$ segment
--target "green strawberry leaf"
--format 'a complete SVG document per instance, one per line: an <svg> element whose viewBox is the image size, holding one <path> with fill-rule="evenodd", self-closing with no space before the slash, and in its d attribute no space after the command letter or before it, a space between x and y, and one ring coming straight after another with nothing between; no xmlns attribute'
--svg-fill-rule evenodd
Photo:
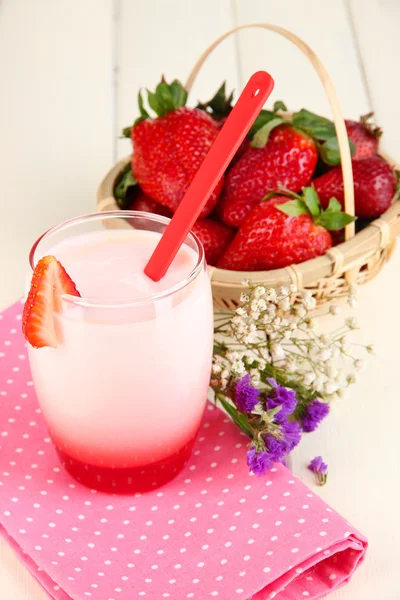
<svg viewBox="0 0 400 600"><path fill-rule="evenodd" d="M305 109L301 109L300 111L293 113L292 118L293 125L300 128L304 129L311 130L317 127L322 129L323 128L331 127L334 124L329 119L320 116Z"/></svg>
<svg viewBox="0 0 400 600"><path fill-rule="evenodd" d="M140 122L151 117L150 116L149 114L146 110L144 106L144 103L141 90L139 90L138 95L138 104L139 108L140 116L134 121L133 126L125 127L122 131L122 137L131 138L131 133L132 127L133 127Z"/></svg>
<svg viewBox="0 0 400 600"><path fill-rule="evenodd" d="M280 100L279 100L275 102L273 106L273 112L276 113L280 110L284 111L285 113L287 110L287 108L284 102Z"/></svg>
<svg viewBox="0 0 400 600"><path fill-rule="evenodd" d="M141 117L146 118L150 118L150 117L149 113L145 110L144 105L144 103L141 90L139 90L138 95L138 103L140 114Z"/></svg>
<svg viewBox="0 0 400 600"><path fill-rule="evenodd" d="M114 189L114 196L118 205L122 209L127 209L127 195L128 189L132 187L137 185L137 181L132 171L130 161L124 168L120 177Z"/></svg>
<svg viewBox="0 0 400 600"><path fill-rule="evenodd" d="M266 110L262 109L257 117L249 131L248 136L249 138L253 138L257 131L263 127L267 123L272 120L276 118L276 114L271 111Z"/></svg>
<svg viewBox="0 0 400 600"><path fill-rule="evenodd" d="M275 208L289 216L293 217L298 216L302 214L309 214L308 208L304 201L300 199L295 199L287 202L283 204L275 205Z"/></svg>
<svg viewBox="0 0 400 600"><path fill-rule="evenodd" d="M150 106L154 111L157 115L159 117L163 117L166 113L163 102L162 101L158 96L156 93L151 92L147 89L148 95L148 102Z"/></svg>
<svg viewBox="0 0 400 600"><path fill-rule="evenodd" d="M219 118L226 117L231 111L233 107L232 104L234 94L233 90L227 98L226 95L226 82L224 81L213 97L207 102L203 103L199 102L196 107L207 112L215 118Z"/></svg>
<svg viewBox="0 0 400 600"><path fill-rule="evenodd" d="M325 213L337 213L341 212L342 208L341 203L334 197L332 197L329 202L329 204L326 210L325 209Z"/></svg>
<svg viewBox="0 0 400 600"><path fill-rule="evenodd" d="M120 137L127 138L131 139L131 134L132 126L128 126L128 127L123 128L122 132L122 136ZM135 122L136 125L136 121L138 121L137 119ZM141 118L140 120L142 120Z"/></svg>
<svg viewBox="0 0 400 600"><path fill-rule="evenodd" d="M188 94L187 92L179 80L175 79L170 85L170 88L174 107L177 108L187 105L186 104Z"/></svg>
<svg viewBox="0 0 400 600"><path fill-rule="evenodd" d="M328 139L322 144L319 145L319 152L322 160L328 165L335 166L340 164L340 156L338 140L335 134L335 136ZM354 142L349 139L349 144L351 155L354 155L356 148Z"/></svg>
<svg viewBox="0 0 400 600"><path fill-rule="evenodd" d="M257 132L267 123L272 120L278 117L277 114L279 110L287 111L287 108L283 101L275 101L272 111L268 110L262 109L257 117L248 133L248 137L252 139Z"/></svg>
<svg viewBox="0 0 400 600"><path fill-rule="evenodd" d="M316 221L316 223L322 226L331 231L336 231L342 229L347 225L355 220L356 218L343 212L325 212L320 215Z"/></svg>
<svg viewBox="0 0 400 600"><path fill-rule="evenodd" d="M320 215L321 209L319 198L317 193L313 187L306 187L302 189L304 201L309 211L313 217L317 217Z"/></svg>
<svg viewBox="0 0 400 600"><path fill-rule="evenodd" d="M278 116L265 123L255 134L250 144L253 148L264 148L267 143L270 133L274 128L283 123L284 123L284 119Z"/></svg>
<svg viewBox="0 0 400 600"><path fill-rule="evenodd" d="M155 94L158 100L164 109L164 113L170 112L175 109L172 93L170 86L165 82L163 81L157 85L156 89Z"/></svg>

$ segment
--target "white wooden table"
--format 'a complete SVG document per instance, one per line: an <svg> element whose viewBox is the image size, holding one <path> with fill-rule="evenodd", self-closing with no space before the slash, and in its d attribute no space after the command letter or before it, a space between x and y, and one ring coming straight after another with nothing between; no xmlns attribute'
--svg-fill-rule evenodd
<svg viewBox="0 0 400 600"><path fill-rule="evenodd" d="M353 118L372 109L385 130L382 147L395 158L400 159L398 108L400 51L398 41L400 2L396 0L207 0L83 0L74 3L67 0L0 0L0 310L22 295L28 250L36 237L48 227L67 218L94 210L96 185L116 158L129 153L129 143L118 138L120 130L137 116L136 96L139 85L153 88L162 72L169 78L185 78L198 55L215 37L237 24L269 21L294 31L315 49L333 77L345 116ZM398 314L400 250L378 278L363 289L358 316L363 328L358 338L376 345L377 353L346 400L338 402L321 430L305 438L293 459L294 472L312 486L313 482L304 465L317 454L322 454L330 465L329 484L317 492L370 538L368 558L349 586L331 595L332 600L398 600L400 594L398 576L400 537L398 457L400 449L398 375L398 351L400 332ZM276 82L274 98L283 98L292 109L304 107L329 116L329 107L317 79L304 58L287 42L265 31L247 31L225 42L201 73L193 91L193 98L211 96L223 79L238 90L254 69L265 68L273 74ZM0 542L0 598L19 600L44 600L45 594L6 545Z"/></svg>

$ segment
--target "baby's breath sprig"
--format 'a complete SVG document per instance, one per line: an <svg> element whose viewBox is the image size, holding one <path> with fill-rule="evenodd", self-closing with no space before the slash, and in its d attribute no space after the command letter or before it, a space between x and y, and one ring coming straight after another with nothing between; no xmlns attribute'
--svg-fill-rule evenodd
<svg viewBox="0 0 400 600"><path fill-rule="evenodd" d="M251 470L258 474L266 472L276 460L284 461L286 456L300 440L302 431L314 431L329 412L329 403L344 394L345 389L356 381L356 372L362 368L363 360L352 355L352 347L348 338L351 331L359 328L355 318L346 319L342 326L329 333L319 333L313 313L316 308L316 302L309 290L298 292L295 286L282 287L279 291L248 283L249 291L242 294L239 306L233 316L221 313L216 320L214 350L211 385L215 392L215 396L234 421L251 439L247 460ZM352 285L347 302L353 307L357 304L358 289ZM325 314L339 315L340 306L331 305ZM366 351L373 354L373 348L367 345Z"/></svg>

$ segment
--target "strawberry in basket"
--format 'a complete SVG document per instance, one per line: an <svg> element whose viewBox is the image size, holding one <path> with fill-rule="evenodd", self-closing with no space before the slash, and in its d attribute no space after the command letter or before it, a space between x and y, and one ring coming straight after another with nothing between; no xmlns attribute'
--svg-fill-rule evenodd
<svg viewBox="0 0 400 600"><path fill-rule="evenodd" d="M388 209L392 202L396 188L396 175L392 168L385 160L378 156L371 156L360 160L353 160L352 164L353 168L354 189L355 195L355 211L356 215L367 219L376 218ZM326 206L331 196L335 196L344 207L344 187L341 167L339 166L330 170L313 181L315 188L319 195L322 205Z"/></svg>
<svg viewBox="0 0 400 600"><path fill-rule="evenodd" d="M314 142L310 137L287 124L280 124L272 129L275 121L270 121L256 133L250 147L230 170L226 177L226 183L219 211L221 220L228 225L235 227L240 226L255 204L268 193L277 190L281 187L296 192L309 183L316 167L318 155Z"/></svg>
<svg viewBox="0 0 400 600"><path fill-rule="evenodd" d="M163 79L154 93L148 91L148 102L158 117L152 119L145 109L141 92L139 92L139 103L140 115L131 128L124 129L124 135L131 137L133 147L132 162L132 170L142 190L151 198L174 212L178 206L194 176L219 132L219 126L210 115L200 109L186 107L187 92L177 80L168 85ZM212 210L222 189L223 180L221 179L202 212L201 217L207 216Z"/></svg>
<svg viewBox="0 0 400 600"><path fill-rule="evenodd" d="M378 153L379 139L382 134L382 129L374 124L372 121L373 114L372 112L360 117L360 121L345 120L345 123L349 139L355 144L355 151L353 155L353 159L356 160L376 155Z"/></svg>
<svg viewBox="0 0 400 600"><path fill-rule="evenodd" d="M332 245L332 238L329 230L338 231L354 220L354 217L341 212L341 205L335 198L331 199L327 209L323 210L314 187L303 188L302 195L289 192L282 194L272 193L253 207L243 222L235 237L218 263L218 268L242 271L252 271L278 269L293 264L297 264L324 254Z"/></svg>
<svg viewBox="0 0 400 600"><path fill-rule="evenodd" d="M388 209L393 199L396 188L396 175L392 167L382 158L377 155L382 130L371 123L372 112L360 118L359 122L349 120L345 121L352 157L352 163L355 199L355 211L356 215L365 219L376 218ZM344 207L344 190L339 151L335 135L333 122L303 109L297 113L293 113L293 123L313 137L323 161L333 167L312 181L320 198L322 204L325 208L333 195Z"/></svg>

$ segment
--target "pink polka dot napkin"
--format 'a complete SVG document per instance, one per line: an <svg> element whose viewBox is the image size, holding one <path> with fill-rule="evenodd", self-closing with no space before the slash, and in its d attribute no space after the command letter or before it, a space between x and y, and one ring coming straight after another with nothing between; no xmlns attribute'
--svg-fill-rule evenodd
<svg viewBox="0 0 400 600"><path fill-rule="evenodd" d="M113 600L210 598L248 600L320 598L347 581L364 557L367 540L281 465L263 478L249 475L245 462L246 439L219 410L208 405L191 462L176 479L160 490L130 497L108 495L89 490L77 483L61 468L41 417L31 380L24 341L20 333L21 307L20 302L0 315L0 530L51 598L58 600Z"/></svg>

